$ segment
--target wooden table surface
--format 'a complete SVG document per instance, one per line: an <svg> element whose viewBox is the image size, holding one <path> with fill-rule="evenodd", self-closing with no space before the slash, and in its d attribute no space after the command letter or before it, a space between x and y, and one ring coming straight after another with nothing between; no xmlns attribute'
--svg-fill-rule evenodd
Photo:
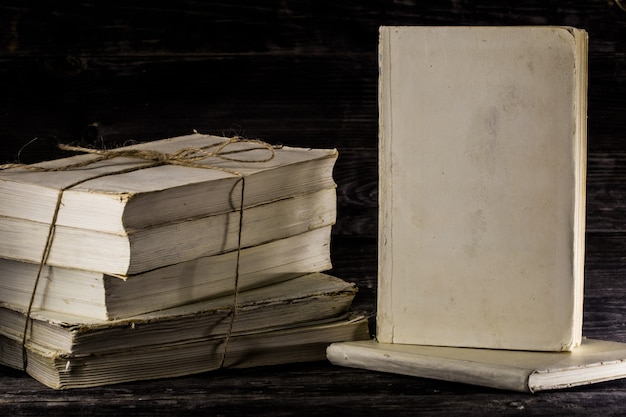
<svg viewBox="0 0 626 417"><path fill-rule="evenodd" d="M0 7L0 160L30 162L60 156L54 147L56 141L100 147L181 135L192 131L257 138L284 145L337 148L340 155L335 174L338 185L338 219L332 235L333 274L360 285L355 308L376 312L377 150L377 30L380 25L573 25L589 31L589 120L587 227L584 334L589 337L626 342L626 9L626 2L616 0L499 2L484 0L416 1L366 0L356 1L198 2L186 0L165 2L48 2L5 1ZM242 370L227 370L187 377L62 392L50 390L19 371L0 367L0 413L13 416L70 415L385 415L393 412L404 415L626 415L626 380L530 395L438 381L342 368L324 362Z"/></svg>

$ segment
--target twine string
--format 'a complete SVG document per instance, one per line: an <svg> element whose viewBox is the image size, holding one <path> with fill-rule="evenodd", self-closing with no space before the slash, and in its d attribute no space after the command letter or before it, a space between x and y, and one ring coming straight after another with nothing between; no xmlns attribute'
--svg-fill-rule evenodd
<svg viewBox="0 0 626 417"><path fill-rule="evenodd" d="M239 292L239 278L240 258L242 245L243 223L243 216L244 214L243 205L245 189L245 177L241 176L241 203L239 213L238 238L235 269L233 302L231 306L230 318L228 328L224 342L224 347L222 351L219 369L223 368L226 360L227 350L232 333L237 312Z"/></svg>
<svg viewBox="0 0 626 417"><path fill-rule="evenodd" d="M57 219L61 204L62 196L64 190L60 190L58 195L54 213L50 225L38 269L27 309L23 334L22 339L22 352L23 370L26 371L28 363L26 344L28 340L28 334L30 319L38 285L51 248Z"/></svg>
<svg viewBox="0 0 626 417"><path fill-rule="evenodd" d="M107 150L93 149L60 144L59 149L98 155L96 158L55 168L48 168L34 165L20 164L8 164L0 165L0 170L19 168L36 171L49 172L67 171L85 167L100 161L121 157L133 158L152 162L152 164L133 167L118 171L98 174L75 182L60 189L58 194L56 203L33 287L26 314L22 342L22 348L23 370L27 371L28 361L27 348L29 325L39 283L53 243L57 220L60 209L64 191L85 182L106 176L115 175L167 164L196 168L217 170L229 173L239 177L242 185L240 198L236 262L234 274L234 293L229 322L219 367L224 367L228 345L231 337L237 312L239 292L239 272L242 238L245 186L245 176L236 170L209 164L198 163L208 158L215 158L242 163L250 163L267 162L273 159L275 155L275 147L261 140L242 139L235 137L222 142L198 148L182 148L171 154L150 150L127 149ZM270 155L261 159L249 159L230 156L261 149L268 151ZM252 144L257 146L227 151L227 147L236 143Z"/></svg>
<svg viewBox="0 0 626 417"><path fill-rule="evenodd" d="M213 165L201 164L199 162L209 158L214 158L243 163L258 163L267 162L273 159L275 155L275 147L263 141L235 137L221 143L217 143L198 148L182 148L171 154L147 149L120 149L106 150L59 144L58 147L63 150L95 155L95 158L54 168L17 163L12 163L0 165L0 170L19 168L35 171L48 172L68 171L89 166L98 162L120 157L132 158L152 162L158 165L168 164L196 168L219 170L241 176L241 174L229 169ZM238 158L230 156L256 150L263 150L268 151L268 156L258 159ZM227 147L236 143L252 144L257 146L227 151ZM216 150L208 151L212 148Z"/></svg>

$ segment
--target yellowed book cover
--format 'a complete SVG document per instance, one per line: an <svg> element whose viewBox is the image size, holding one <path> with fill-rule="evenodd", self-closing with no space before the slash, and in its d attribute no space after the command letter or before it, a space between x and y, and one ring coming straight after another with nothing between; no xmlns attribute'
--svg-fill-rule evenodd
<svg viewBox="0 0 626 417"><path fill-rule="evenodd" d="M581 343L583 288L585 215L587 52L587 32L569 27L381 27L380 36L380 175L378 341L393 343L549 351L568 351Z"/></svg>
<svg viewBox="0 0 626 417"><path fill-rule="evenodd" d="M560 389L608 381L626 377L626 344L618 342L590 339L583 339L582 344L571 352L512 351L508 350L444 347L379 343L375 341L362 341L334 343L327 348L327 357L333 363L338 365L406 375L464 383L507 390L533 393L543 391Z"/></svg>

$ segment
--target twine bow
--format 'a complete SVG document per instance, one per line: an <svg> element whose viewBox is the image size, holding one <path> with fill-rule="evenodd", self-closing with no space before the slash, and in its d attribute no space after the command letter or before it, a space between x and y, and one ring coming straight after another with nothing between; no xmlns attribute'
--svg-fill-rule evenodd
<svg viewBox="0 0 626 417"><path fill-rule="evenodd" d="M0 165L0 171L15 168L21 168L34 171L49 172L68 171L85 167L100 161L122 157L138 159L154 163L155 166L168 164L189 167L219 170L241 175L235 171L213 165L197 163L209 158L214 158L243 163L254 163L267 162L273 159L275 155L275 147L263 141L250 139L242 139L238 137L234 137L221 142L198 148L182 148L170 154L147 149L114 149L108 150L94 149L63 144L59 144L58 149L95 155L96 158L59 167L53 168L17 163L6 164ZM230 156L255 150L265 150L269 153L267 157L259 159L238 158ZM232 150L228 150L229 146L239 143L257 145L252 147L246 147ZM78 184L73 184L65 188L70 188ZM120 174L117 172L105 175Z"/></svg>

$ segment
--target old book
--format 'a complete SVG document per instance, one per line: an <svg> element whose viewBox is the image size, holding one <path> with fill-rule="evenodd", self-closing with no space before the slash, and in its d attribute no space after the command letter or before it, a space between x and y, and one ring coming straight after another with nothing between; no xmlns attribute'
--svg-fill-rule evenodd
<svg viewBox="0 0 626 417"><path fill-rule="evenodd" d="M581 342L583 288L585 213L587 50L587 32L569 27L381 27L380 38L380 169L378 341L392 343L550 351L570 350Z"/></svg>
<svg viewBox="0 0 626 417"><path fill-rule="evenodd" d="M177 376L208 371L219 367L227 335L229 334L225 367L249 366L324 359L326 345L336 341L362 340L369 337L366 318L349 318L349 310L356 291L355 285L325 274L315 273L268 286L239 293L232 329L230 320L234 301L232 296L114 321L105 321L40 310L32 312L25 347L28 355L27 372L45 384L55 388L69 388L101 385L127 381ZM22 341L25 321L24 310L6 304L0 310L0 363L22 369Z"/></svg>
<svg viewBox="0 0 626 417"><path fill-rule="evenodd" d="M94 161L88 165L67 170L38 172L23 168L13 168L0 171L0 216L19 218L47 224L52 221L60 190L64 190L56 225L121 234L155 225L232 211L242 206L241 177L245 177L244 208L272 201L334 187L332 172L337 156L337 150L283 147L270 148L243 141L230 144L224 149L223 156L234 160L217 157L187 161L194 166L167 164L155 165L150 161L126 157L119 157L97 161L99 155L85 154L34 164L38 167L53 169ZM233 139L199 134L154 141L115 149L114 152L133 151L155 151L170 155L182 150L193 149L210 152Z"/></svg>
<svg viewBox="0 0 626 417"><path fill-rule="evenodd" d="M484 349L393 344L370 341L349 342L332 344L327 350L327 356L330 361L337 365L457 382L523 392L534 392L559 389L619 379L626 377L626 343L589 339L583 339L582 344L571 352L514 351L497 349Z"/></svg>
<svg viewBox="0 0 626 417"><path fill-rule="evenodd" d="M336 188L328 188L305 194L300 194L263 204L247 207L243 214L243 222L240 229L240 212L232 211L205 217L197 217L129 231L119 234L59 225L55 227L54 236L46 264L55 266L101 272L106 274L123 276L137 274L157 268L235 250L240 246L244 248L258 245L334 224L336 217ZM47 241L49 224L11 217L0 217L0 258L39 263Z"/></svg>
<svg viewBox="0 0 626 417"><path fill-rule="evenodd" d="M155 269L139 274L123 277L91 271L47 266L43 268L39 284L32 303L32 308L61 312L106 320L126 317L194 302L213 297L225 295L233 292L237 257L236 250L226 253L204 257ZM240 252L239 265L238 290L245 290L290 279L302 275L331 269L330 250L331 225L244 249ZM0 259L0 302L26 307L30 304L40 264Z"/></svg>
<svg viewBox="0 0 626 417"><path fill-rule="evenodd" d="M226 334L229 328L231 311L235 302L234 296L230 295L199 302L187 304L177 307L114 320L91 319L82 316L42 310L33 310L30 315L28 341L57 350L73 354L100 354L104 352L131 349L148 345L181 342ZM347 317L353 299L357 291L356 285L323 273L314 273L271 285L240 292L237 298L236 318L231 333L236 334L257 330L290 327L311 323L320 323ZM0 304L0 333L21 340L25 326L25 309L8 303Z"/></svg>
<svg viewBox="0 0 626 417"><path fill-rule="evenodd" d="M109 352L97 355L68 355L30 342L27 350L29 367L27 371L32 377L51 388L68 389L107 385L133 381L174 377L201 373L224 368L243 368L325 360L325 350L328 345L335 342L367 339L369 335L367 318L361 315L329 323L237 334L229 339L226 351L224 350L225 338L207 338L193 341ZM17 368L21 367L21 346L18 340L0 335L0 351L3 355L0 363ZM226 352L223 364L221 357Z"/></svg>

